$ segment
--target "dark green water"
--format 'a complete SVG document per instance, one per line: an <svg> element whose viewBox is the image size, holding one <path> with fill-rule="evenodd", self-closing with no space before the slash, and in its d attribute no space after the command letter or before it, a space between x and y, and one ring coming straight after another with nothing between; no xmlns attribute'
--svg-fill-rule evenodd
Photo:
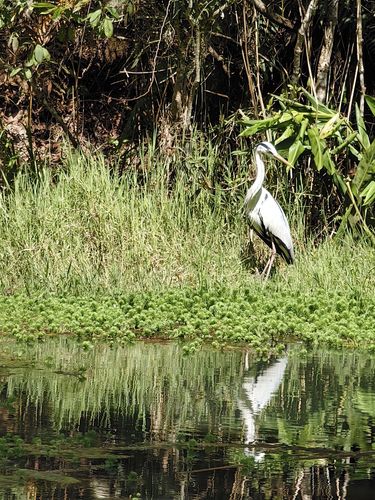
<svg viewBox="0 0 375 500"><path fill-rule="evenodd" d="M357 352L302 351L300 346L294 346L278 359L262 360L240 350L217 351L206 349L184 357L182 348L175 344L140 344L117 349L101 346L85 350L63 339L28 347L18 346L3 340L0 361L0 499L114 499L118 498L167 499L304 499L358 500L375 498L375 357Z"/></svg>

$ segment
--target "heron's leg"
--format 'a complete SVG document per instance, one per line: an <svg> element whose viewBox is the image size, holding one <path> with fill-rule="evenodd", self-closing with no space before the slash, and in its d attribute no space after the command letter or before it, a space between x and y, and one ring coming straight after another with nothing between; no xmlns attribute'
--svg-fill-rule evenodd
<svg viewBox="0 0 375 500"><path fill-rule="evenodd" d="M261 274L261 276L262 278L266 276L267 274L267 273L271 259L272 255L272 253L269 259L268 259L266 264Z"/></svg>
<svg viewBox="0 0 375 500"><path fill-rule="evenodd" d="M265 275L265 281L268 279L270 272L276 256L276 249L273 240L272 241L272 252L269 260L267 263L265 268L262 274L262 276L264 272ZM267 268L267 272L266 270Z"/></svg>

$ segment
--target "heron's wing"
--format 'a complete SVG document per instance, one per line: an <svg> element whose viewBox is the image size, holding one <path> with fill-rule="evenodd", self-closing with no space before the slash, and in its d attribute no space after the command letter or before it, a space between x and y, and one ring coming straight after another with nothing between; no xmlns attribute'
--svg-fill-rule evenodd
<svg viewBox="0 0 375 500"><path fill-rule="evenodd" d="M263 188L261 196L258 202L249 215L249 217L255 231L261 239L263 239L268 246L272 247L272 242L274 242L277 252L284 257L288 263L292 263L294 260L293 245L289 225L283 210L277 202L267 190Z"/></svg>

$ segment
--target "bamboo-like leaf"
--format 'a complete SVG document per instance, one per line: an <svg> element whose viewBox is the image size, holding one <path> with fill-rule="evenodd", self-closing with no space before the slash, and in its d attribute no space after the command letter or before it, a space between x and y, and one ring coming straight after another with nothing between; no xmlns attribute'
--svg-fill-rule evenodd
<svg viewBox="0 0 375 500"><path fill-rule="evenodd" d="M375 180L372 180L365 188L360 194L361 197L364 198L363 204L365 205L369 205L375 202Z"/></svg>
<svg viewBox="0 0 375 500"><path fill-rule="evenodd" d="M365 151L362 158L357 167L355 176L352 181L358 192L360 192L364 183L370 179L375 173L375 139L371 144Z"/></svg>
<svg viewBox="0 0 375 500"><path fill-rule="evenodd" d="M353 132L344 140L343 141L340 133L340 138L342 142L335 148L331 150L332 155L334 155L341 151L343 149L347 147L349 147L350 151L356 156L358 156L358 151L350 148L352 142L356 139L358 134L357 132Z"/></svg>
<svg viewBox="0 0 375 500"><path fill-rule="evenodd" d="M295 135L295 129L294 125L289 124L284 131L283 134L276 139L275 144L279 144L285 140Z"/></svg>
<svg viewBox="0 0 375 500"><path fill-rule="evenodd" d="M323 153L322 158L323 166L324 166L329 174L333 175L337 170L333 161L329 150L327 150Z"/></svg>
<svg viewBox="0 0 375 500"><path fill-rule="evenodd" d="M304 118L301 123L301 126L298 134L298 138L302 141L303 141L307 128L309 124L309 120L306 118Z"/></svg>
<svg viewBox="0 0 375 500"><path fill-rule="evenodd" d="M272 127L278 120L279 116L277 114L276 116L262 120L253 120L251 125L249 121L249 126L243 130L240 134L241 137L248 137L253 135L259 132Z"/></svg>
<svg viewBox="0 0 375 500"><path fill-rule="evenodd" d="M375 97L370 96L366 95L365 98L365 100L369 108L374 116L375 116Z"/></svg>
<svg viewBox="0 0 375 500"><path fill-rule="evenodd" d="M311 94L306 90L302 88L300 89L302 93L308 100L313 106L316 109L325 113L326 113L331 116L335 114L335 112L319 101Z"/></svg>
<svg viewBox="0 0 375 500"><path fill-rule="evenodd" d="M302 144L300 140L296 140L292 145L289 150L288 155L288 161L291 165L295 165L295 164L299 157L305 150L306 149L304 145Z"/></svg>
<svg viewBox="0 0 375 500"><path fill-rule="evenodd" d="M344 119L340 119L340 115L341 114L337 113L331 117L324 125L321 129L319 134L321 139L324 139L334 134L338 127L342 124L343 120Z"/></svg>
<svg viewBox="0 0 375 500"><path fill-rule="evenodd" d="M362 145L365 149L369 148L370 144L370 142L369 137L367 133L365 124L358 105L356 104L355 108L357 125L359 135L359 139Z"/></svg>
<svg viewBox="0 0 375 500"><path fill-rule="evenodd" d="M323 155L326 148L325 142L321 139L318 128L314 125L309 128L307 133L314 158L314 162L318 171L325 165ZM327 164L331 169L331 164L327 159Z"/></svg>

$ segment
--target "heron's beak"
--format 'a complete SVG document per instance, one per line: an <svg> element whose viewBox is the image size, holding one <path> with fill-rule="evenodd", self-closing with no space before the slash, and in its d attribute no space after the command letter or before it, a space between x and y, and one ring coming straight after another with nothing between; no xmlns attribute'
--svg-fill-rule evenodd
<svg viewBox="0 0 375 500"><path fill-rule="evenodd" d="M287 166L289 170L290 169L294 167L284 158L279 154L277 153L278 154L274 155L277 160L278 160Z"/></svg>

